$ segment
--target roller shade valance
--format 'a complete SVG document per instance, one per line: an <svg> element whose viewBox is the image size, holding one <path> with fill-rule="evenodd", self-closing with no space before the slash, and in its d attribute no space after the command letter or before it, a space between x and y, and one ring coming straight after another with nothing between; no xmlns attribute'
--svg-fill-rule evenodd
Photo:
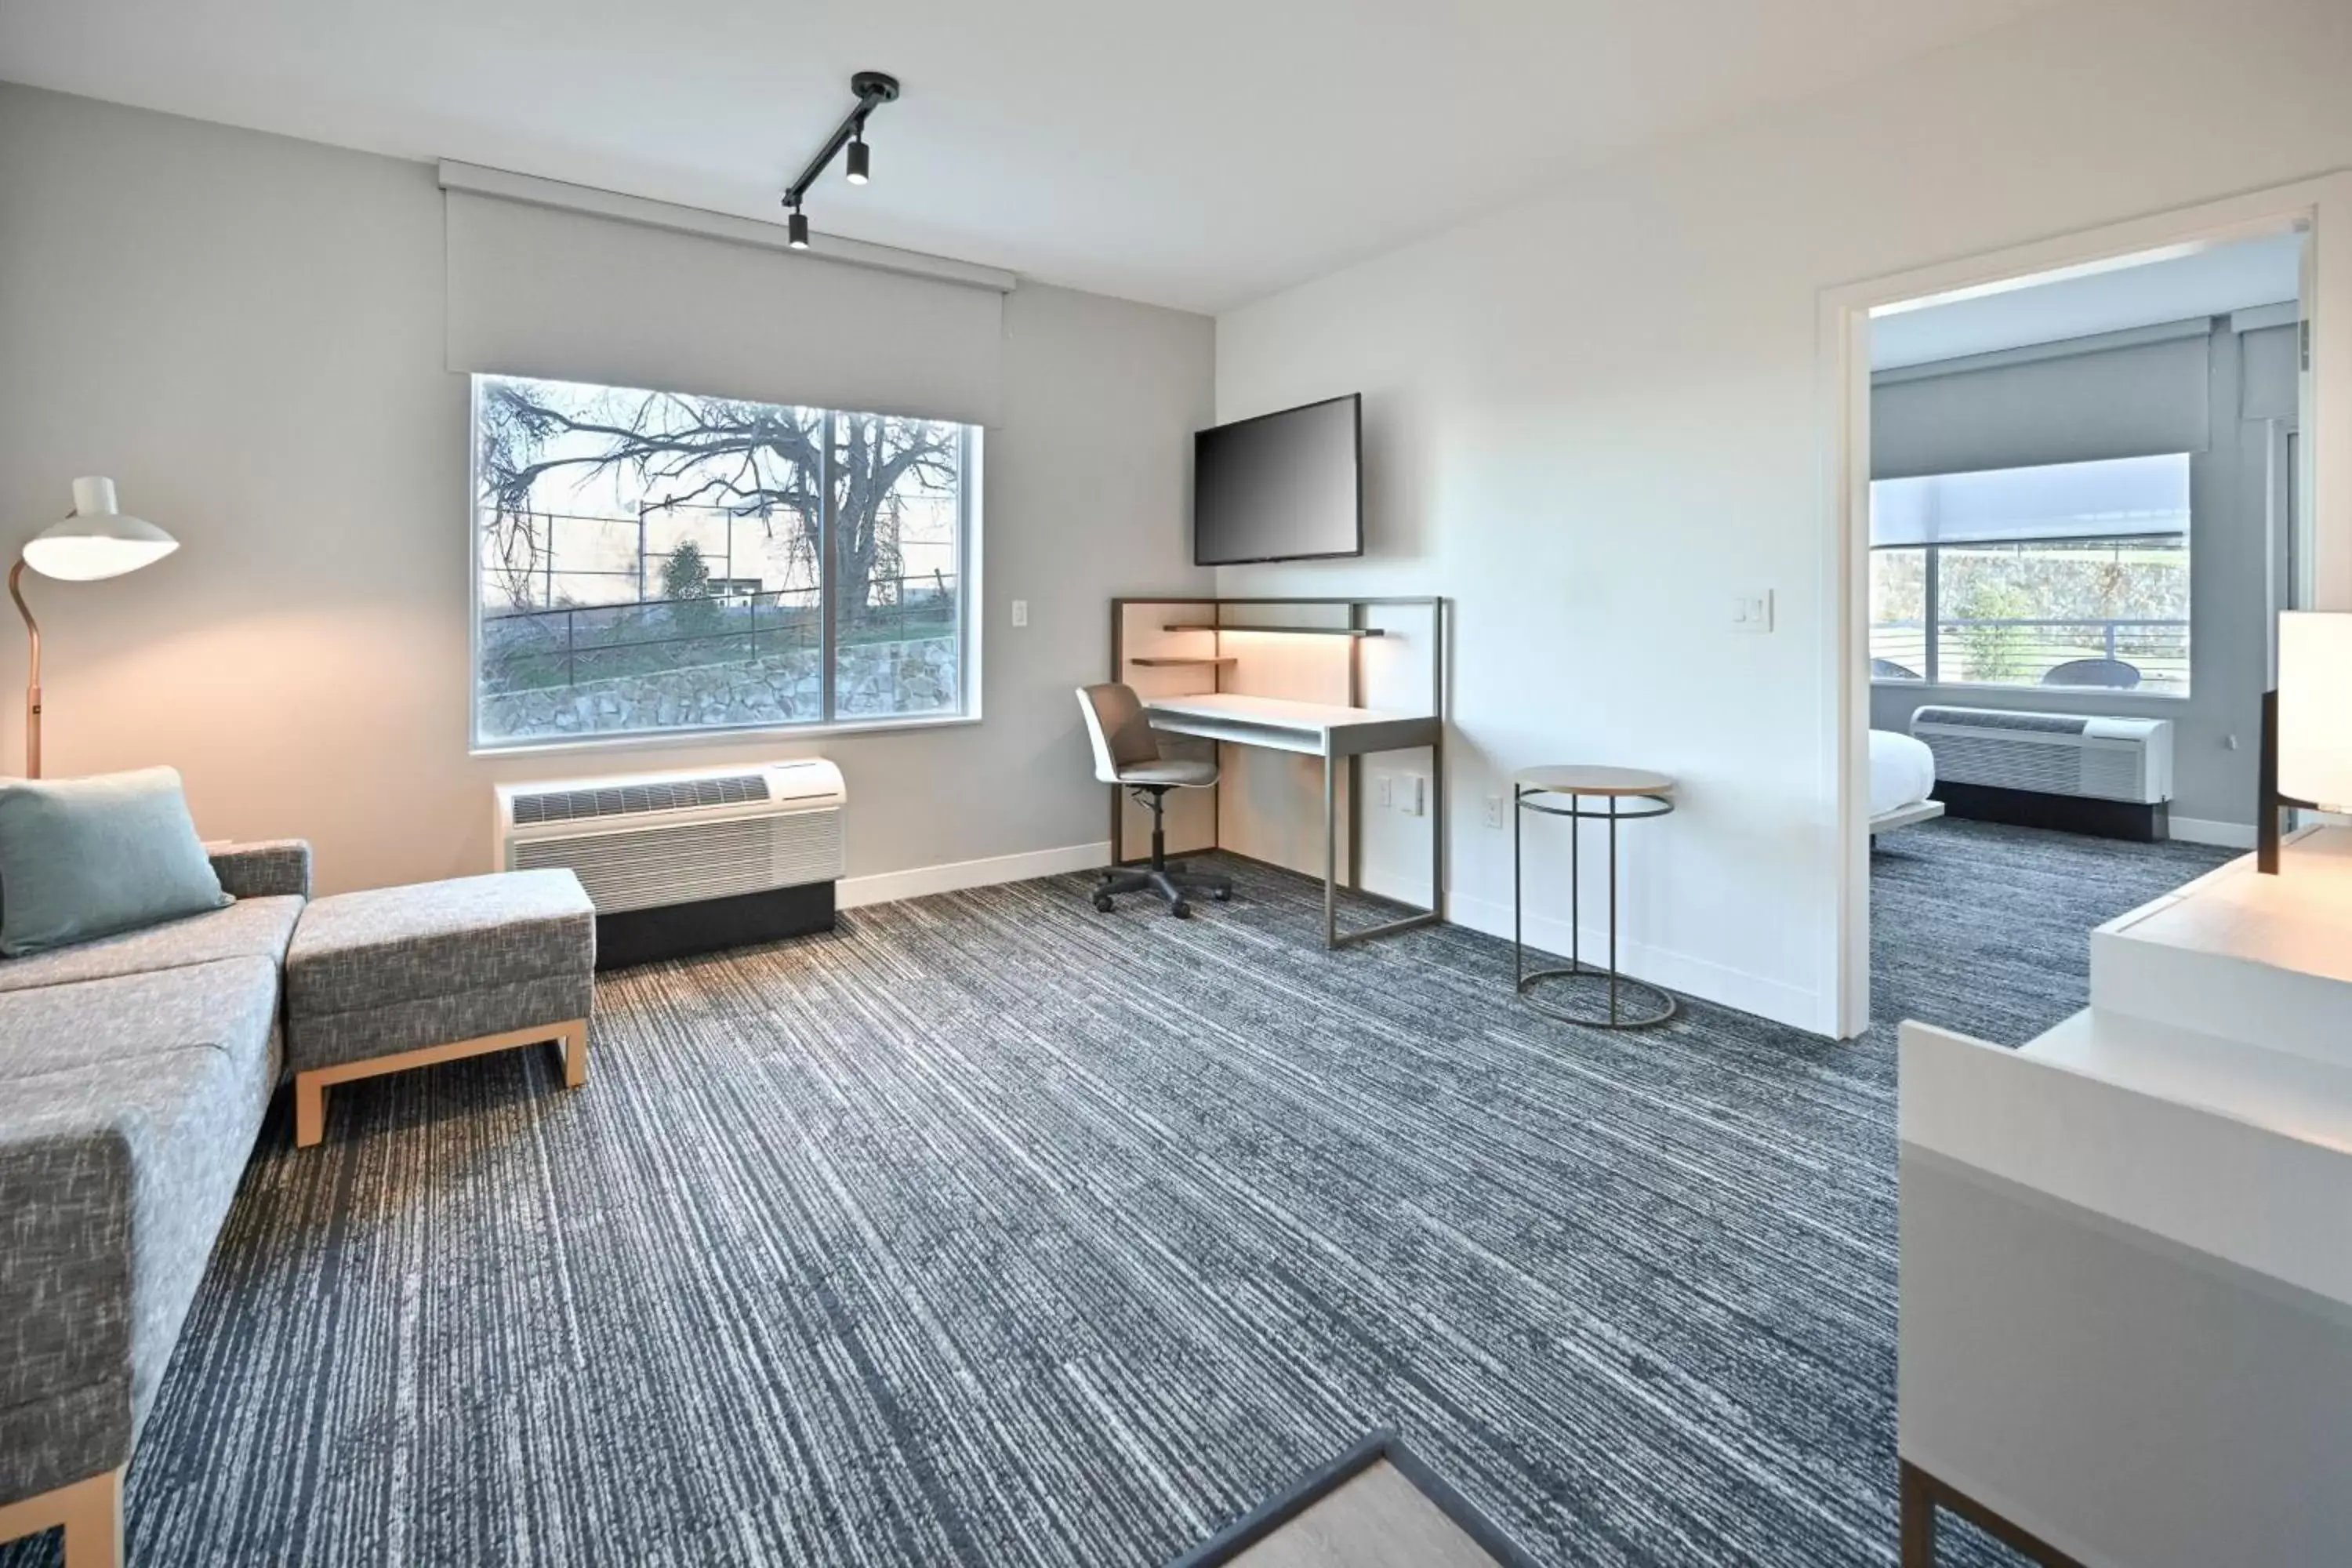
<svg viewBox="0 0 2352 1568"><path fill-rule="evenodd" d="M2210 443L2209 332L2195 336L1941 374L1911 375L1874 385L1871 407L1872 477L1882 479L2207 450Z"/></svg>
<svg viewBox="0 0 2352 1568"><path fill-rule="evenodd" d="M2181 535L2189 530L2191 458L2187 452L2126 458L1873 481L1871 488L1871 542L1874 547Z"/></svg>
<svg viewBox="0 0 2352 1568"><path fill-rule="evenodd" d="M519 375L988 425L998 417L1003 295L995 288L928 279L599 216L446 189L447 366L451 371Z"/></svg>

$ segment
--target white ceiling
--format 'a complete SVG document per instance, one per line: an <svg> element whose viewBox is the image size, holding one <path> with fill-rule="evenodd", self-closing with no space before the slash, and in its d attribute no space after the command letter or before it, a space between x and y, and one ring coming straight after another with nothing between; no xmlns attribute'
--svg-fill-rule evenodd
<svg viewBox="0 0 2352 1568"><path fill-rule="evenodd" d="M1901 367L2140 327L2170 323L2294 300L2299 295L2300 236L2286 235L2230 244L2043 282L2022 280L2016 288L1874 316L1870 331L1874 368Z"/></svg>
<svg viewBox="0 0 2352 1568"><path fill-rule="evenodd" d="M907 93L872 123L876 182L861 192L833 177L809 202L816 230L945 254L1117 295L1212 311L1233 306L1539 188L1572 168L1822 90L2013 18L2043 0L1195 0L1182 6L1105 4L1105 0L906 0L818 5L804 0L5 0L0 6L0 78L410 158L448 157L771 219L778 193L849 105L846 79L857 68L894 71Z"/></svg>

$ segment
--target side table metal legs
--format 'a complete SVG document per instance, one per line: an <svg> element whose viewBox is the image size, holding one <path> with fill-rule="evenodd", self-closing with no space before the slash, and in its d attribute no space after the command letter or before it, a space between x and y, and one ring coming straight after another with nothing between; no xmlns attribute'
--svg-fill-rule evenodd
<svg viewBox="0 0 2352 1568"><path fill-rule="evenodd" d="M1585 809L1583 794L1559 789L1531 788L1515 782L1513 804L1514 980L1517 993L1530 1008L1564 1022L1602 1029L1634 1029L1664 1023L1677 1014L1678 999L1662 988L1622 975L1618 967L1618 824L1672 812L1672 799L1658 795L1606 794L1607 810ZM1569 819L1570 842L1570 915L1569 963L1530 971L1526 964L1521 826L1525 813L1531 811ZM1585 965L1580 959L1580 823L1588 818L1607 821L1609 844L1609 955L1606 968ZM1564 992L1606 989L1605 1012L1597 1000L1587 1009L1552 1004L1538 993L1544 982L1560 983L1549 989ZM1620 798L1637 800L1644 809L1627 812L1620 810ZM1541 804L1546 796L1567 800L1564 805Z"/></svg>

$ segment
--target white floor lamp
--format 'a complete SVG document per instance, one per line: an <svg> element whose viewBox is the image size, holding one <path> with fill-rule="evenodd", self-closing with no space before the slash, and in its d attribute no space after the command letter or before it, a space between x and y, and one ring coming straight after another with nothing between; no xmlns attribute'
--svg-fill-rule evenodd
<svg viewBox="0 0 2352 1568"><path fill-rule="evenodd" d="M118 511L114 484L110 479L92 477L73 480L74 512L28 541L8 575L8 590L26 626L29 642L26 746L26 776L39 778L42 704L39 630L21 592L21 576L26 564L46 576L67 581L89 581L117 576L152 563L176 550L179 542L158 525Z"/></svg>

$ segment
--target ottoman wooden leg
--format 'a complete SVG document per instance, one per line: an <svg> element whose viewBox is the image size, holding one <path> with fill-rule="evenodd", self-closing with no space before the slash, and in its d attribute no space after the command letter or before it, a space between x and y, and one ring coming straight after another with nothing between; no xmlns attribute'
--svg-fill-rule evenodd
<svg viewBox="0 0 2352 1568"><path fill-rule="evenodd" d="M564 1084L570 1089L584 1085L587 1066L588 1024L587 1019L577 1019L562 1025L556 1042L563 1063Z"/></svg>
<svg viewBox="0 0 2352 1568"><path fill-rule="evenodd" d="M322 1141L326 1079L318 1072L297 1073L295 1083L296 1142L297 1148L315 1146Z"/></svg>
<svg viewBox="0 0 2352 1568"><path fill-rule="evenodd" d="M122 1506L123 1470L119 1468L0 1508L0 1542L61 1526L65 1568L123 1568Z"/></svg>
<svg viewBox="0 0 2352 1568"><path fill-rule="evenodd" d="M322 1142L325 1091L330 1085L519 1047L551 1042L557 1046L563 1066L565 1087L578 1087L585 1083L588 1019L582 1018L463 1040L298 1072L296 1079L296 1147L310 1147Z"/></svg>

